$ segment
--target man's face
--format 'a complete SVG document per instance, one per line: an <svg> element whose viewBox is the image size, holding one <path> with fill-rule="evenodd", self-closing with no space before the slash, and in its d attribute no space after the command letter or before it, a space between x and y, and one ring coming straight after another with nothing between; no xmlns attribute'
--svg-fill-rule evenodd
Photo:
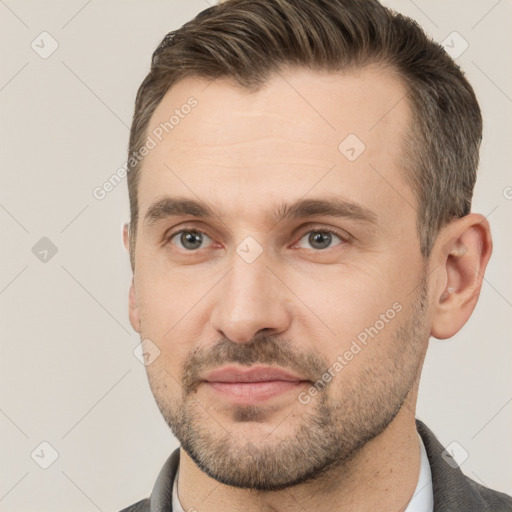
<svg viewBox="0 0 512 512"><path fill-rule="evenodd" d="M381 70L368 68L351 73L321 74L294 69L274 75L258 93L250 93L225 80L184 79L168 92L153 115L148 132L157 143L144 160L138 192L139 212L136 240L132 324L158 356L147 368L150 385L160 410L185 451L205 473L226 484L263 490L278 489L313 479L345 461L389 425L406 399L412 400L430 331L422 260L416 228L416 200L400 169L401 143L408 127L410 112L402 85ZM279 367L299 377L302 383L270 385L221 385L205 382L208 373L227 365L244 370L258 366ZM195 211L182 212L160 202L167 199L196 201L212 210L210 218ZM158 141L154 134L174 115L173 128ZM318 202L338 205L338 216ZM290 208L299 201L312 201L302 209ZM197 102L193 108L183 108L192 96Z"/></svg>

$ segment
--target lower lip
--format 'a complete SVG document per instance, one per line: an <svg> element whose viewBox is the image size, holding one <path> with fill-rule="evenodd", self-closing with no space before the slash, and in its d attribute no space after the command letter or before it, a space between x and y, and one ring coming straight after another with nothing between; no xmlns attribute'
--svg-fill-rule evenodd
<svg viewBox="0 0 512 512"><path fill-rule="evenodd" d="M296 390L308 383L305 381L292 381L272 380L274 381L254 382L238 382L234 383L220 382L205 382L209 388L229 399L239 403L246 403L261 402L293 390Z"/></svg>

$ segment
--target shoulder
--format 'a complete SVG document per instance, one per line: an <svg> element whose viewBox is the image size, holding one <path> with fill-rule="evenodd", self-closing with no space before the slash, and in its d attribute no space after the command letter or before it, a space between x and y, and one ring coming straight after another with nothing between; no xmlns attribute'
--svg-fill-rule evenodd
<svg viewBox="0 0 512 512"><path fill-rule="evenodd" d="M120 512L149 512L150 510L150 502L149 498L146 498L121 510Z"/></svg>
<svg viewBox="0 0 512 512"><path fill-rule="evenodd" d="M487 510L495 512L512 512L512 497L504 493L486 487L474 481L466 476L467 481L475 494L486 506Z"/></svg>
<svg viewBox="0 0 512 512"><path fill-rule="evenodd" d="M436 512L512 512L512 497L504 493L489 488L474 481L463 473L449 451L439 441L426 425L417 419L416 423L418 432L422 438L430 464L434 501L434 508Z"/></svg>
<svg viewBox="0 0 512 512"><path fill-rule="evenodd" d="M149 512L153 510L162 511L172 511L172 491L174 480L176 476L179 465L180 455L180 448L176 448L169 456L159 473L153 488L150 498L143 499L121 510L120 512Z"/></svg>

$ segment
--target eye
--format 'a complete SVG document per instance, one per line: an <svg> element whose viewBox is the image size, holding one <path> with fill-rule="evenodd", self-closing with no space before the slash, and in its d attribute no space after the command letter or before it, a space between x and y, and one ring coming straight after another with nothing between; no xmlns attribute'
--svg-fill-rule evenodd
<svg viewBox="0 0 512 512"><path fill-rule="evenodd" d="M198 230L182 230L177 232L170 235L168 239L169 242L174 244L181 248L189 251L193 251L197 249L201 248L202 243L206 240L212 240L209 236L202 232ZM179 243L172 242L175 238Z"/></svg>
<svg viewBox="0 0 512 512"><path fill-rule="evenodd" d="M311 229L304 233L296 244L301 248L317 250L321 251L330 248L336 239L340 242L335 245L341 245L349 241L349 235L345 234L329 229ZM206 247L214 241L205 233L196 229L182 229L167 236L167 243L171 243L181 249L192 252Z"/></svg>
<svg viewBox="0 0 512 512"><path fill-rule="evenodd" d="M315 230L311 230L305 233L301 238L298 243L299 247L309 249L307 248L312 248L315 250L322 250L330 248L333 239L338 239L342 243L347 242L348 237L336 232L331 230L321 229L317 229ZM310 245L310 247L303 245L304 243Z"/></svg>

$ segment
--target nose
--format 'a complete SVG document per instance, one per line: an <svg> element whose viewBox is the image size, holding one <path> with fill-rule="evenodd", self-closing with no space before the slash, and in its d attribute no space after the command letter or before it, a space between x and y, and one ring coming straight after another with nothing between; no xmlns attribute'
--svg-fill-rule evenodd
<svg viewBox="0 0 512 512"><path fill-rule="evenodd" d="M211 317L211 325L220 335L233 341L241 343L248 342L260 334L277 335L287 330L291 321L291 302L287 288L267 265L266 259L262 255L251 263L247 263L236 252L233 256L232 267L216 289L215 302Z"/></svg>

